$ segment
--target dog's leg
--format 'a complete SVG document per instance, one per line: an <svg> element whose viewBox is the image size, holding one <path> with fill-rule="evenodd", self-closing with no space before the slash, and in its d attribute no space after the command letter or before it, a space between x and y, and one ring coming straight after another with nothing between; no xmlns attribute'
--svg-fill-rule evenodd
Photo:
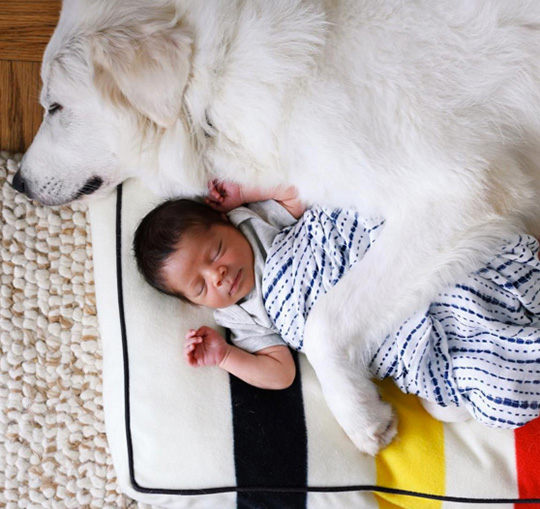
<svg viewBox="0 0 540 509"><path fill-rule="evenodd" d="M311 314L306 325L306 335L305 352L317 375L322 387L323 394L335 418L358 449L372 456L392 441L397 429L395 416L390 405L381 401L376 387L370 379L370 374L365 363L351 362L346 343L338 339L323 314Z"/></svg>
<svg viewBox="0 0 540 509"><path fill-rule="evenodd" d="M371 380L369 364L381 335L380 331L394 323L391 315L396 315L399 304L393 309L389 309L376 293L388 295L388 301L393 303L396 292L387 285L393 278L374 278L378 283L376 292L368 279L376 274L369 269L380 272L380 268L375 264L376 256L370 257L368 253L331 291L318 299L306 322L304 350L319 379L325 399L336 419L354 444L363 452L374 455L392 440L398 427L391 406L380 399L377 389ZM379 243L380 238L371 249Z"/></svg>

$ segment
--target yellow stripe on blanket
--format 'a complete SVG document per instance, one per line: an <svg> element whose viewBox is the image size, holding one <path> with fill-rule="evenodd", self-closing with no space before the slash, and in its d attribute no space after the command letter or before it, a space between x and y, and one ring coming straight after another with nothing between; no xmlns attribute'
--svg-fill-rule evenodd
<svg viewBox="0 0 540 509"><path fill-rule="evenodd" d="M397 436L391 444L376 457L377 479L377 486L439 496L445 494L445 464L443 424L429 415L415 396L403 394L391 380L387 379L379 383L383 399L393 405L399 419ZM380 509L412 508L421 509L441 509L442 501L390 493L376 493Z"/></svg>

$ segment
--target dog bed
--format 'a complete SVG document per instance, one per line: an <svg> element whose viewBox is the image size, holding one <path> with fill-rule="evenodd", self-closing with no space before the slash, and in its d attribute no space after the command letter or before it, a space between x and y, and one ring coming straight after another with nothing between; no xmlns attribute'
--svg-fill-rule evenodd
<svg viewBox="0 0 540 509"><path fill-rule="evenodd" d="M139 220L160 201L136 181L126 181L113 195L90 206L98 312L103 346L103 389L107 435L120 487L129 496L144 503L173 508L353 508L441 508L482 504L511 508L516 504L540 504L540 419L516 431L490 429L472 421L456 424L442 424L429 416L414 396L402 394L389 380L380 384L383 397L395 406L399 420L398 436L394 442L374 459L357 451L329 412L313 370L303 355L297 355L298 375L292 387L283 391L267 391L253 388L217 368L196 369L185 365L182 356L183 337L188 328L213 324L212 313L183 304L148 287L137 272L131 249L132 235Z"/></svg>

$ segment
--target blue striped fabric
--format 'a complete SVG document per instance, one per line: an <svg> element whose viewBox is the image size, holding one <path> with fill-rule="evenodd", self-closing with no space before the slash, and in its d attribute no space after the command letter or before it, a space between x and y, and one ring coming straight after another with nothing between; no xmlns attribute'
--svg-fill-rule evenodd
<svg viewBox="0 0 540 509"><path fill-rule="evenodd" d="M477 420L493 427L516 428L540 415L540 262L537 256L539 247L537 239L524 235L518 235L503 241L489 264L440 294L429 308L412 316L386 338L372 360L371 367L375 378L393 377L402 391L414 394L443 406L453 405L464 406ZM294 349L303 350L305 320L317 299L335 285L347 270L363 257L382 229L384 221L380 219L363 219L353 212L333 209L315 208L307 211L296 224L280 232L274 241L267 258L262 285L265 308L285 341Z"/></svg>
<svg viewBox="0 0 540 509"><path fill-rule="evenodd" d="M479 421L491 427L514 428L521 426L540 415L540 262L538 258L538 241L531 236L518 235L501 243L500 250L486 266L438 296L428 309L409 318L395 333L388 336L372 360L372 369L377 378L392 377L404 392L416 394L430 401L446 406L453 404L464 407Z"/></svg>
<svg viewBox="0 0 540 509"><path fill-rule="evenodd" d="M297 223L281 231L274 240L266 261L262 284L263 298L267 312L283 338L292 347L301 351L306 319L318 297L326 292L339 281L345 272L363 257L380 232L384 221L380 219L362 219L354 212L337 209L313 208L306 211Z"/></svg>

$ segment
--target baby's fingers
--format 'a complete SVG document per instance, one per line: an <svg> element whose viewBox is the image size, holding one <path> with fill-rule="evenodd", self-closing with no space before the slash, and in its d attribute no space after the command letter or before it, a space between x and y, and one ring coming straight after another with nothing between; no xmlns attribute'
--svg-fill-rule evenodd
<svg viewBox="0 0 540 509"><path fill-rule="evenodd" d="M185 336L186 341L197 335L197 330L193 329L189 329Z"/></svg>
<svg viewBox="0 0 540 509"><path fill-rule="evenodd" d="M184 349L184 357L186 362L191 366L198 366L198 363L196 357L196 351L197 345L195 344L186 345Z"/></svg>
<svg viewBox="0 0 540 509"><path fill-rule="evenodd" d="M191 336L193 337L186 338L184 346L185 350L192 346L195 347L195 345L199 344L203 342L203 338L200 336Z"/></svg>
<svg viewBox="0 0 540 509"><path fill-rule="evenodd" d="M184 344L184 351L185 355L194 351L197 347L197 345L202 343L203 342L203 338L199 336L193 336L195 337L186 338L186 340Z"/></svg>
<svg viewBox="0 0 540 509"><path fill-rule="evenodd" d="M221 201L205 198L205 204L212 208L213 209L219 212L226 212L223 205L223 200L219 200Z"/></svg>
<svg viewBox="0 0 540 509"><path fill-rule="evenodd" d="M209 182L208 187L208 196L212 199L216 200L217 201L222 201L223 197L223 187L218 180L213 180Z"/></svg>
<svg viewBox="0 0 540 509"><path fill-rule="evenodd" d="M217 188L214 188L209 191L208 195L208 199L209 199L216 202L222 202L224 198L223 196Z"/></svg>
<svg viewBox="0 0 540 509"><path fill-rule="evenodd" d="M190 365L193 365L194 357L194 350L195 346L193 345L189 345L184 348L184 358L186 362Z"/></svg>

